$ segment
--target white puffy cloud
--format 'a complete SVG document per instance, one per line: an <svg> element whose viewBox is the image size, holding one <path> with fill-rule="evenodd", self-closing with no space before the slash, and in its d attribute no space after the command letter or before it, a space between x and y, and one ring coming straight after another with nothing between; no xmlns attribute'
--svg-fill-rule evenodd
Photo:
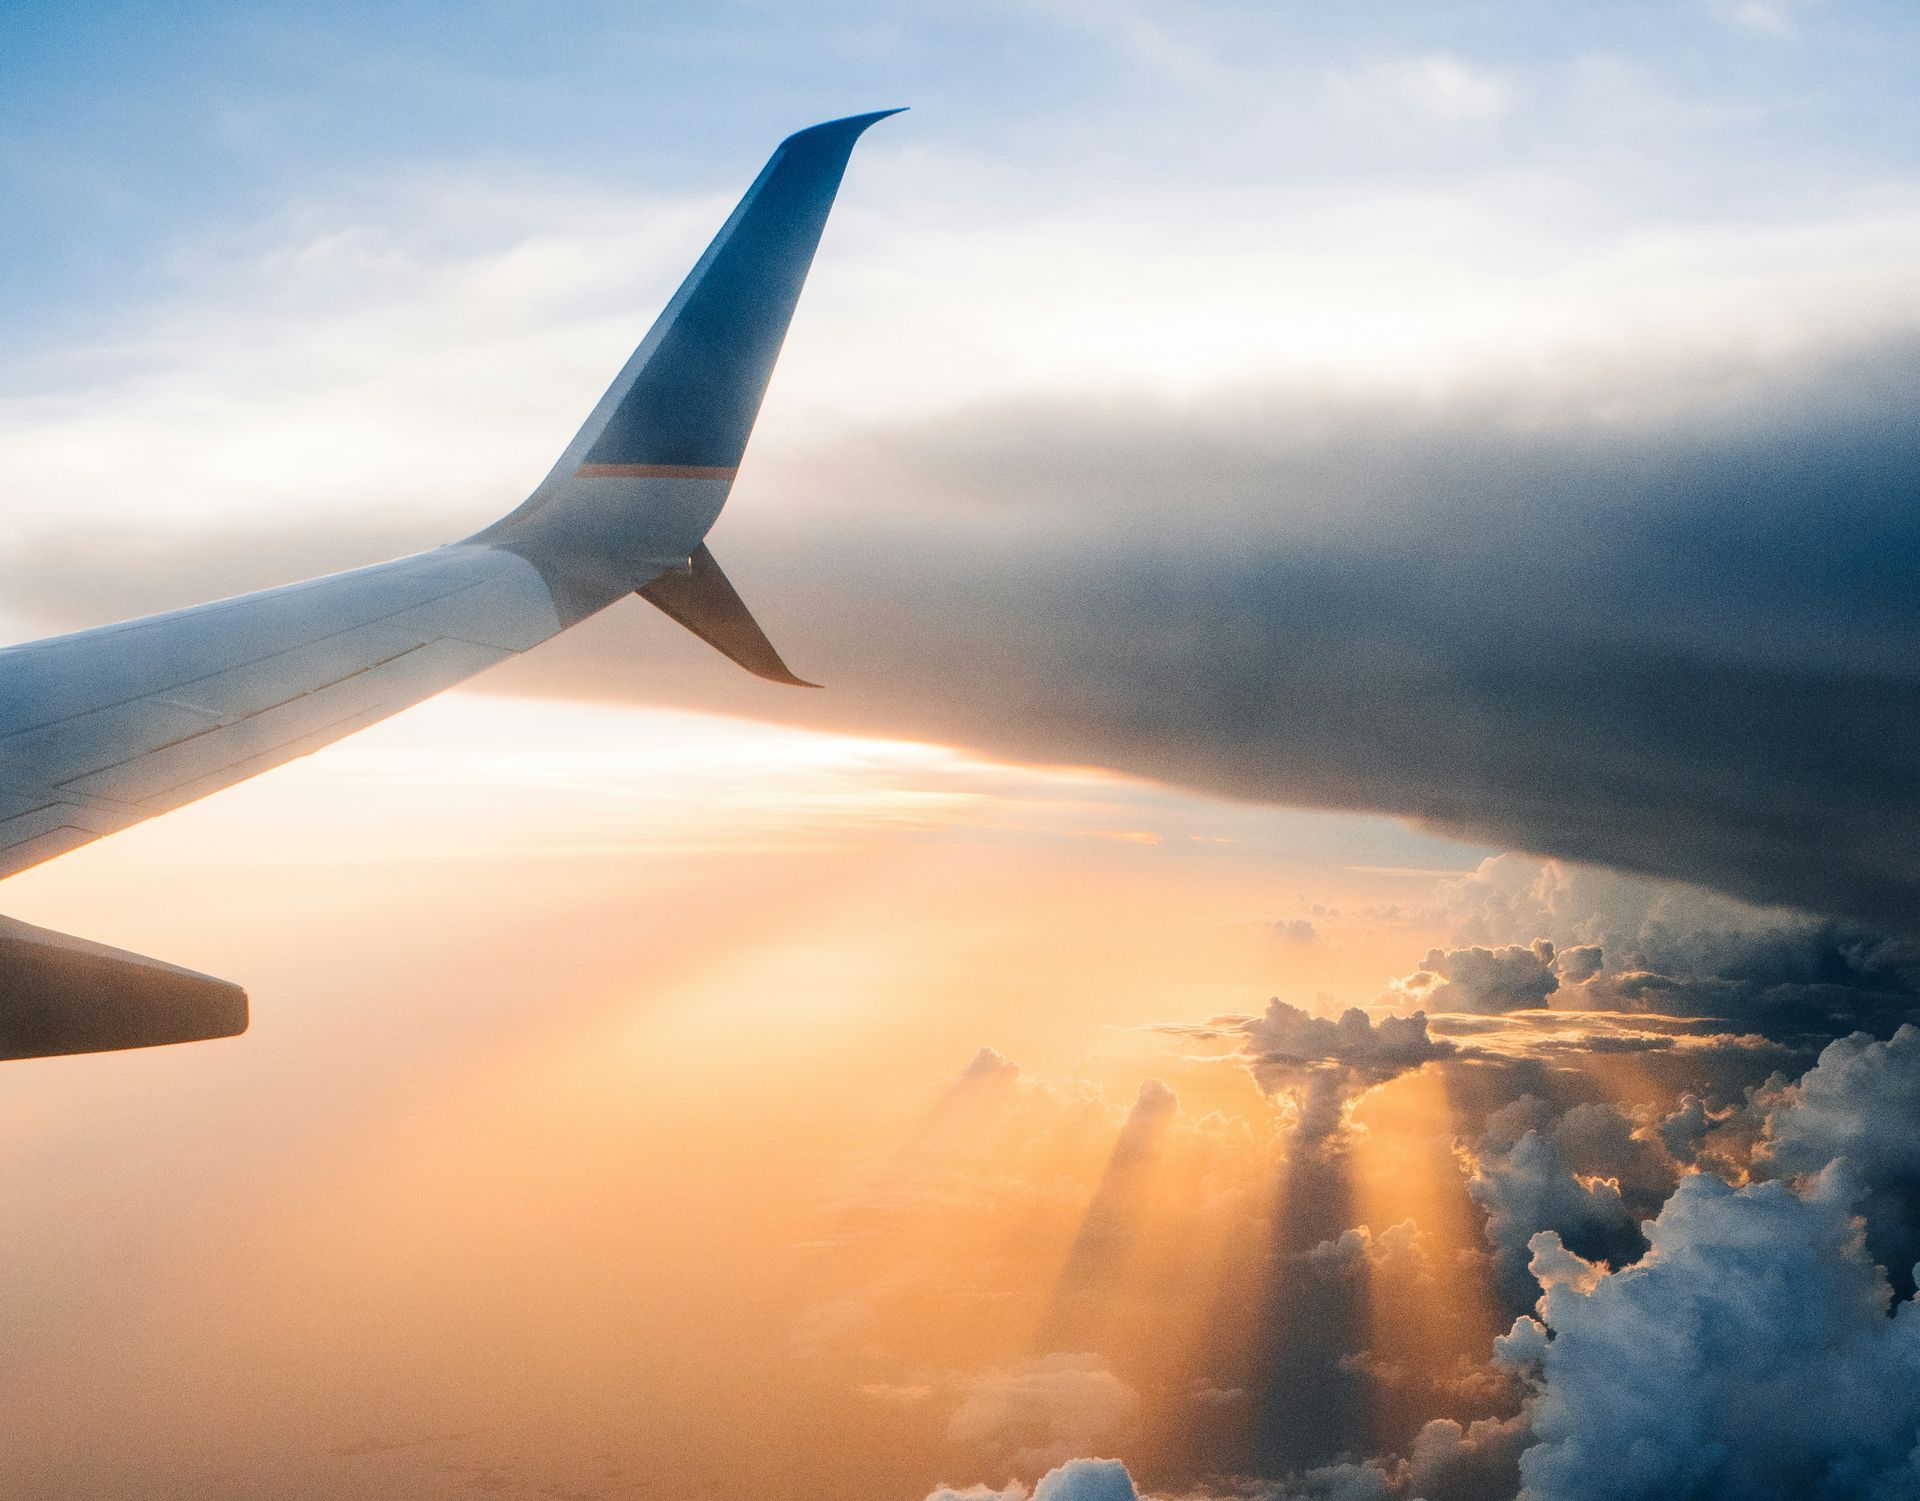
<svg viewBox="0 0 1920 1501"><path fill-rule="evenodd" d="M1522 1370L1537 1367L1544 1359L1548 1338L1546 1327L1532 1316L1523 1315L1516 1318L1507 1334L1496 1337L1493 1343L1493 1361L1495 1365L1509 1369Z"/></svg>
<svg viewBox="0 0 1920 1501"><path fill-rule="evenodd" d="M1519 1460L1527 1501L1897 1501L1920 1495L1920 1310L1908 1302L1888 1317L1889 1287L1864 1250L1846 1204L1822 1181L1802 1195L1777 1182L1736 1189L1709 1175L1687 1177L1647 1231L1652 1249L1637 1265L1610 1273L1575 1256L1550 1232L1537 1240L1537 1272L1547 1287L1540 1307L1553 1338L1531 1343L1542 1364L1542 1387L1527 1411L1535 1442Z"/></svg>
<svg viewBox="0 0 1920 1501"><path fill-rule="evenodd" d="M1511 1495L1519 1455L1530 1436L1524 1418L1502 1419L1479 1419L1465 1425L1450 1419L1435 1419L1424 1425L1415 1438L1400 1475L1405 1495L1422 1501L1491 1501Z"/></svg>
<svg viewBox="0 0 1920 1501"><path fill-rule="evenodd" d="M1920 1028L1904 1024L1884 1043L1860 1032L1828 1044L1807 1074L1784 1092L1768 1116L1754 1156L1756 1170L1803 1176L1836 1169L1836 1191L1847 1192L1855 1209L1865 1217L1867 1247L1904 1291L1914 1288L1913 1263L1920 1258Z"/></svg>
<svg viewBox="0 0 1920 1501"><path fill-rule="evenodd" d="M1700 1152L1715 1122L1704 1100L1693 1092L1684 1093L1675 1108L1660 1121L1657 1132L1669 1152L1678 1162L1691 1163Z"/></svg>
<svg viewBox="0 0 1920 1501"><path fill-rule="evenodd" d="M1137 1494L1129 1472L1120 1461L1108 1459L1078 1459L1056 1468L1044 1476L1036 1486L1032 1501L1135 1501Z"/></svg>

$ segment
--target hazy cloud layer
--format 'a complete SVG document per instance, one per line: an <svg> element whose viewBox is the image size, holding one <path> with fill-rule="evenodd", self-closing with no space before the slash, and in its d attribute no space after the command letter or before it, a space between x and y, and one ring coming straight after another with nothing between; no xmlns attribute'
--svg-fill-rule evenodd
<svg viewBox="0 0 1920 1501"><path fill-rule="evenodd" d="M1114 1374L1098 1355L1056 1353L1015 1368L986 1374L968 1382L948 1424L948 1435L957 1443L989 1450L1016 1471L1028 1472L1057 1463L1105 1441L1138 1410L1140 1396Z"/></svg>
<svg viewBox="0 0 1920 1501"><path fill-rule="evenodd" d="M1025 755L1087 759L1236 795L1398 811L1485 840L1707 883L1750 899L1799 905L1912 931L1920 888L1916 864L1920 630L1904 562L1920 554L1910 496L1920 477L1920 445L1889 409L1893 387L1911 390L1915 361L1905 349L1703 412L1612 422L1503 407L1328 414L1279 399L1221 399L1202 410L1044 414L1005 414L922 471L951 476L944 504L959 515L941 548L885 547L941 562L907 581L854 531L837 543L829 639L809 659L851 659L847 693L935 730ZM841 633L857 621L862 641L889 636L885 663Z"/></svg>
<svg viewBox="0 0 1920 1501"><path fill-rule="evenodd" d="M1736 894L1919 932L1920 617L1910 571L1920 552L1920 442L1908 411L1920 356L1898 341L1809 363L1692 370L1651 396L1621 379L1544 393L1491 390L1443 399L1339 401L1293 389L1224 389L1192 402L1054 397L838 437L786 455L780 507L746 484L714 543L777 640L831 691L798 697L739 680L637 605L491 679L521 689L655 696L971 744L1013 757L1100 764L1235 796L1399 813L1478 840L1703 883ZM6 580L17 609L95 618L262 576L261 564L217 563L226 542L143 541L137 533L79 544L56 533L10 547ZM174 557L198 582L172 587Z"/></svg>

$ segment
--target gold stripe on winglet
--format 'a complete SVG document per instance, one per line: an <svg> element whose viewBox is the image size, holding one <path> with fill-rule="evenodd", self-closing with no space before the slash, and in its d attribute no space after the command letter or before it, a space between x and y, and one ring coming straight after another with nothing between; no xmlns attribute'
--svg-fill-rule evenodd
<svg viewBox="0 0 1920 1501"><path fill-rule="evenodd" d="M683 465L586 463L576 468L575 477L590 479L604 478L683 479L718 481L731 481L738 471L733 467L710 467Z"/></svg>

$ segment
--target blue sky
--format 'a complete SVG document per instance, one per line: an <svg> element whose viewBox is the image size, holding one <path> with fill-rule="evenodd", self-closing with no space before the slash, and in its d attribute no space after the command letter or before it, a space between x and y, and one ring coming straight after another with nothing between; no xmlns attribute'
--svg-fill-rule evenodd
<svg viewBox="0 0 1920 1501"><path fill-rule="evenodd" d="M0 188L9 209L0 225L0 318L16 343L80 331L129 302L164 291L180 243L239 232L296 202L426 170L543 177L574 191L686 190L737 180L780 133L821 116L896 102L912 104L912 145L1053 195L1226 180L1245 187L1321 174L1352 180L1537 172L1603 185L1617 212L1685 217L1802 215L1907 181L1920 127L1912 7L1814 0L1705 0L1570 7L1475 4L1184 6L1063 0L1025 5L243 5L14 5L0 19Z"/></svg>

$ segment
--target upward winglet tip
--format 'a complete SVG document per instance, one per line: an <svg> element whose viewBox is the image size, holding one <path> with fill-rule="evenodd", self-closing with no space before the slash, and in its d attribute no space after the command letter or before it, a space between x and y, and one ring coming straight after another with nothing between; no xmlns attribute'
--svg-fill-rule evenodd
<svg viewBox="0 0 1920 1501"><path fill-rule="evenodd" d="M910 107L900 106L827 120L793 133L782 144L787 145L824 134L845 134L850 141L856 138L872 125L882 120L906 111Z"/></svg>

